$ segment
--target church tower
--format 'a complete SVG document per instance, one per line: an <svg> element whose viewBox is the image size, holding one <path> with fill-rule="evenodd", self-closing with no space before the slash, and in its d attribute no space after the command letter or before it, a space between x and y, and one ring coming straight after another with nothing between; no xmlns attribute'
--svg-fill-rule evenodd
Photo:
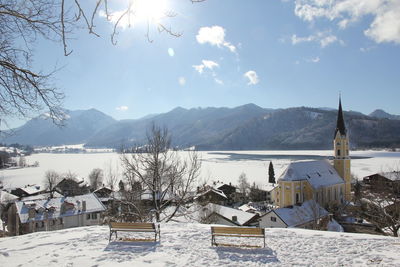
<svg viewBox="0 0 400 267"><path fill-rule="evenodd" d="M337 120L337 124L334 137L334 151L335 155L334 160L334 167L338 173L345 181L344 200L351 201L351 175L350 168L349 145L349 140L346 129L344 121L342 107L341 103L341 99L339 97L339 106Z"/></svg>

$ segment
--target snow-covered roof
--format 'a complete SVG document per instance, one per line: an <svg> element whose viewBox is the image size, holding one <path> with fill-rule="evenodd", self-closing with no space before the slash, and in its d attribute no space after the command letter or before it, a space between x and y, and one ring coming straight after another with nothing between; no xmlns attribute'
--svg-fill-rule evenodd
<svg viewBox="0 0 400 267"><path fill-rule="evenodd" d="M105 190L108 191L113 192L113 190L105 186L103 186L99 188L92 192L96 193L96 192Z"/></svg>
<svg viewBox="0 0 400 267"><path fill-rule="evenodd" d="M37 194L42 192L46 189L41 189L40 185L32 185L28 186L22 187L20 189L27 193L29 195Z"/></svg>
<svg viewBox="0 0 400 267"><path fill-rule="evenodd" d="M388 172L380 173L380 175L390 180L395 181L399 180L400 182L400 172L396 172L395 171L391 172Z"/></svg>
<svg viewBox="0 0 400 267"><path fill-rule="evenodd" d="M31 196L24 197L20 200L25 202L26 201L37 200L41 200L48 199L50 197L50 193L44 193L42 194ZM63 197L63 195L57 192L54 192L53 194L53 198L59 198Z"/></svg>
<svg viewBox="0 0 400 267"><path fill-rule="evenodd" d="M233 216L237 216L237 221L236 221L239 225L243 225L254 217L257 216L256 214L243 211L236 209L223 206L211 203L210 203L205 206L204 205L203 211L205 211L209 217L212 213L216 213L227 219L231 221L233 221Z"/></svg>
<svg viewBox="0 0 400 267"><path fill-rule="evenodd" d="M283 222L289 227L295 227L312 221L313 220L327 216L329 213L313 200L309 200L305 202L300 206L294 206L291 208L280 208L270 211L278 215Z"/></svg>
<svg viewBox="0 0 400 267"><path fill-rule="evenodd" d="M218 189L213 188L209 188L209 189L199 194L196 198L206 194L210 192L212 192L217 194L227 199L227 197L224 192Z"/></svg>
<svg viewBox="0 0 400 267"><path fill-rule="evenodd" d="M315 189L325 186L344 183L344 181L337 172L327 160L321 160L317 161L299 161L290 163L286 170L284 172L279 179L281 181L294 181L307 180L310 184Z"/></svg>
<svg viewBox="0 0 400 267"><path fill-rule="evenodd" d="M242 206L238 207L239 210L247 212L250 211L256 211L258 210L253 207L247 204L243 204Z"/></svg>
<svg viewBox="0 0 400 267"><path fill-rule="evenodd" d="M48 209L48 218L50 219L88 213L99 212L106 210L105 206L101 202L93 193L89 194L70 197L54 198L47 200L40 200L20 201L16 202L17 211L20 218L21 223L26 223L30 221L41 221L45 219L45 210ZM61 209L63 203L69 204L69 206L73 205L72 209L66 209L62 214ZM33 207L36 211L35 218L29 218L29 209ZM86 203L86 210L82 212L83 205L83 201L87 202Z"/></svg>
<svg viewBox="0 0 400 267"><path fill-rule="evenodd" d="M269 183L261 185L260 189L265 191L270 192L279 185L277 184L272 183Z"/></svg>
<svg viewBox="0 0 400 267"><path fill-rule="evenodd" d="M15 202L17 199L18 201L18 196L16 196L12 194L5 191L0 191L0 203L5 203L3 204Z"/></svg>

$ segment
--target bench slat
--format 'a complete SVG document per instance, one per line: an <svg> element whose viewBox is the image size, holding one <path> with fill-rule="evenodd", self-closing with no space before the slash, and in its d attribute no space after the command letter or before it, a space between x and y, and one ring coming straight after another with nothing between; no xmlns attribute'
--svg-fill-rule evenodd
<svg viewBox="0 0 400 267"><path fill-rule="evenodd" d="M262 238L265 236L261 235L249 235L233 234L212 234L215 236L221 236L236 237L249 237Z"/></svg>
<svg viewBox="0 0 400 267"><path fill-rule="evenodd" d="M238 234L257 235L264 235L264 229L262 228L249 228L229 227L211 227L213 233L222 234Z"/></svg>

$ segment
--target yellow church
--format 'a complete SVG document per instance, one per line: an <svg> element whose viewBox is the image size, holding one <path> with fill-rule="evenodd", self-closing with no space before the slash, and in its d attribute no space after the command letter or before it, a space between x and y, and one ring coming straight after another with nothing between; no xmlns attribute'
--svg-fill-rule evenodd
<svg viewBox="0 0 400 267"><path fill-rule="evenodd" d="M345 126L342 108L340 98L337 119L337 125L334 137L334 155L333 164L327 160L311 161L301 161L290 163L287 168L278 180L278 185L275 190L275 204L281 208L303 203L308 200L313 199L322 207L333 204L340 204L351 199L351 181L350 168L349 145L349 140Z"/></svg>

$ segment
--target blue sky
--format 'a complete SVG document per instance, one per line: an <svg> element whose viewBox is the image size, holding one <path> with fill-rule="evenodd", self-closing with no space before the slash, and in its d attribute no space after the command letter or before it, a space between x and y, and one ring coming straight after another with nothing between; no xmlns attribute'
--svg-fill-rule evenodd
<svg viewBox="0 0 400 267"><path fill-rule="evenodd" d="M283 108L297 106L324 107L337 107L339 91L341 93L344 110L356 110L367 114L379 107L390 113L400 114L400 5L399 1L377 0L344 0L340 1L310 0L291 1L269 0L210 0L200 3L193 4L188 0L157 0L164 2L166 10L173 10L178 16L163 21L166 26L183 35L177 38L156 31L154 25L150 25L153 42L149 43L145 37L146 29L142 19L137 19L132 28L119 28L118 43L114 47L109 40L113 25L100 16L96 16L97 30L101 38L90 35L84 30L76 32L68 44L73 53L64 58L61 44L42 40L37 43L34 66L38 69L49 70L62 67L55 75L55 82L66 94L64 107L72 110L95 108L119 119L134 119L150 114L166 112L178 106L187 108L215 106L231 107L251 103L268 108ZM118 11L123 6L113 5L113 11ZM12 127L18 125L21 121L10 121Z"/></svg>

